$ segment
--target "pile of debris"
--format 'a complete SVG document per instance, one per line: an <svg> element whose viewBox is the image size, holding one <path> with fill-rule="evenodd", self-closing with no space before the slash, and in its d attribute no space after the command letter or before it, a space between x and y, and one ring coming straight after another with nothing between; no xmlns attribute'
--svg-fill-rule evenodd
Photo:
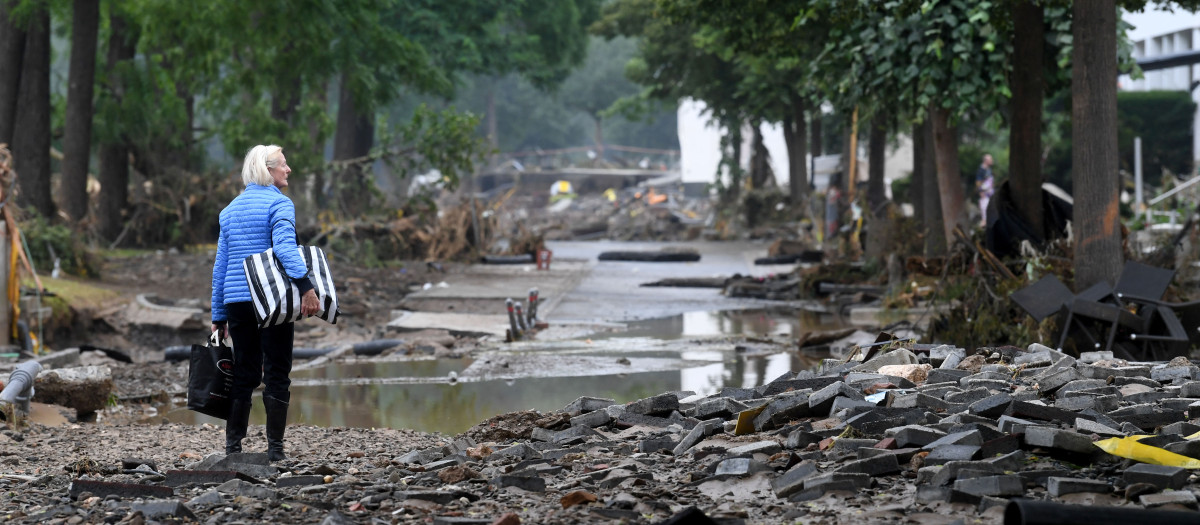
<svg viewBox="0 0 1200 525"><path fill-rule="evenodd" d="M584 396L552 414L526 412L499 416L439 445L414 448L398 455L351 453L345 459L314 463L297 458L270 466L260 454L214 455L179 471L158 474L153 467L93 468L65 489L74 501L19 518L23 522L72 516L114 521L135 510L152 519L230 520L248 517L283 522L324 518L326 523L372 520L483 524L490 523L697 522L740 523L804 519L833 522L945 519L968 508L993 519L1006 512L1031 524L1040 513L1073 513L1077 517L1117 513L1130 522L1196 522L1198 485L1189 470L1200 466L1200 426L1187 421L1200 413L1200 368L1181 358L1168 363L1129 363L1098 352L1075 358L1036 344L1024 349L1005 346L974 355L948 345L912 350L900 347L863 362L828 360L819 372L788 373L756 388L727 387L712 395L672 391L625 404ZM109 482L122 476L139 476L140 484Z"/></svg>
<svg viewBox="0 0 1200 525"><path fill-rule="evenodd" d="M713 203L708 198L685 198L680 191L641 195L634 187L608 194L582 195L549 203L548 196L536 195L513 196L503 202L497 215L499 235L514 234L523 229L541 235L547 240L683 240L699 238L712 221ZM665 197L658 200L654 196Z"/></svg>

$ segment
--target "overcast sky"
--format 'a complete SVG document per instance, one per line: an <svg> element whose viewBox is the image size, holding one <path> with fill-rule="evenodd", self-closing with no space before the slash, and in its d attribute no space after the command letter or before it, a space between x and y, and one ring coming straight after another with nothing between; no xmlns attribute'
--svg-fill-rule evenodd
<svg viewBox="0 0 1200 525"><path fill-rule="evenodd" d="M1200 27L1200 13L1194 14L1177 8L1173 14L1157 8L1151 4L1141 13L1126 13L1123 19L1136 27L1129 31L1129 36L1132 41L1136 41L1183 29Z"/></svg>

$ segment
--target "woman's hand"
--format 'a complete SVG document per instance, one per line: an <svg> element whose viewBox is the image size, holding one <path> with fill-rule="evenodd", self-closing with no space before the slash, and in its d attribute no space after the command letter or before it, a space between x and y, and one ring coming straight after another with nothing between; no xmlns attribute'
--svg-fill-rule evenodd
<svg viewBox="0 0 1200 525"><path fill-rule="evenodd" d="M221 341L225 340L227 335L226 330L226 322L221 322L219 323L212 323L211 330L212 332L216 332L218 335L218 339Z"/></svg>
<svg viewBox="0 0 1200 525"><path fill-rule="evenodd" d="M319 301L314 289L310 289L302 296L301 305L301 316L308 317L315 315L319 312Z"/></svg>

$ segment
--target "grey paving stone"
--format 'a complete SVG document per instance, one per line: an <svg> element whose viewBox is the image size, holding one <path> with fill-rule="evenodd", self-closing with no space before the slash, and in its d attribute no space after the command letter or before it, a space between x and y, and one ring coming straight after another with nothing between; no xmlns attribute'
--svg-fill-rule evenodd
<svg viewBox="0 0 1200 525"><path fill-rule="evenodd" d="M1051 421L1064 424L1072 424L1079 417L1087 417L1079 413L1024 401L1014 401L1010 406L1006 414L1017 418L1038 420L1045 421Z"/></svg>
<svg viewBox="0 0 1200 525"><path fill-rule="evenodd" d="M1061 497L1069 494L1080 493L1097 493L1106 494L1112 492L1112 487L1108 482L1097 480L1085 479L1066 477L1048 477L1046 484L1047 491L1054 497Z"/></svg>
<svg viewBox="0 0 1200 525"><path fill-rule="evenodd" d="M981 446L973 445L941 445L931 449L925 460L926 465L936 465L948 463L954 461L970 461L978 458L981 450Z"/></svg>
<svg viewBox="0 0 1200 525"><path fill-rule="evenodd" d="M802 461L772 481L772 489L778 498L785 498L803 489L805 480L817 474L818 470L815 462L809 461Z"/></svg>
<svg viewBox="0 0 1200 525"><path fill-rule="evenodd" d="M696 405L694 416L699 419L703 420L718 417L725 419L729 419L734 415L749 408L748 406L730 397L719 397L719 398L707 400Z"/></svg>
<svg viewBox="0 0 1200 525"><path fill-rule="evenodd" d="M782 451L782 447L777 441L769 440L765 440L751 443L728 449L725 454L729 455L758 454L765 454L769 456Z"/></svg>
<svg viewBox="0 0 1200 525"><path fill-rule="evenodd" d="M927 378L926 383L929 384L949 382L956 382L970 375L970 371L944 368L937 368L930 371Z"/></svg>
<svg viewBox="0 0 1200 525"><path fill-rule="evenodd" d="M924 446L946 436L945 432L919 425L908 425L897 429L892 437L896 439L897 446L902 448L912 446Z"/></svg>
<svg viewBox="0 0 1200 525"><path fill-rule="evenodd" d="M1084 434L1097 434L1103 436L1115 437L1125 435L1119 430L1096 422L1081 418L1077 418L1074 426L1077 432Z"/></svg>
<svg viewBox="0 0 1200 525"><path fill-rule="evenodd" d="M956 480L952 486L954 490L977 496L1009 497L1014 496L1020 496L1024 494L1024 482L1019 476L1011 475L991 476Z"/></svg>
<svg viewBox="0 0 1200 525"><path fill-rule="evenodd" d="M1027 445L1051 448L1071 452L1085 454L1095 454L1101 450L1092 444L1090 437L1080 433L1044 426L1042 427L1030 427L1026 428L1024 440Z"/></svg>
<svg viewBox="0 0 1200 525"><path fill-rule="evenodd" d="M989 472L996 475L1003 474L1004 470L999 466L989 462L983 461L951 461L939 467L929 467L923 468L918 471L918 483L920 483L922 474L926 469L930 469L928 474L929 478L928 483L935 485L948 485L959 478L960 473L967 471L980 471Z"/></svg>
<svg viewBox="0 0 1200 525"><path fill-rule="evenodd" d="M1189 476L1188 470L1180 467L1176 467L1139 463L1124 470L1123 478L1128 483L1149 483L1157 487L1161 490L1166 489L1179 490L1186 484Z"/></svg>
<svg viewBox="0 0 1200 525"><path fill-rule="evenodd" d="M857 460L848 462L837 468L835 472L844 473L862 473L873 477L886 475L899 472L901 469L896 456L889 454L870 458Z"/></svg>
<svg viewBox="0 0 1200 525"><path fill-rule="evenodd" d="M188 506L181 502L176 500L149 500L142 502L135 501L131 505L131 511L140 511L146 518L153 519L160 519L164 517L173 518L177 520L187 520L192 521L198 519Z"/></svg>
<svg viewBox="0 0 1200 525"><path fill-rule="evenodd" d="M821 377L801 378L795 379L774 381L759 387L755 390L756 397L767 397L790 391L794 391L811 390L816 391L835 383L841 382L840 378L836 376L825 376Z"/></svg>
<svg viewBox="0 0 1200 525"><path fill-rule="evenodd" d="M277 498L277 494L274 490L238 479L234 479L217 486L215 490L232 495L255 499L272 500Z"/></svg>
<svg viewBox="0 0 1200 525"><path fill-rule="evenodd" d="M560 410L574 416L584 413L596 411L612 405L616 404L615 400L606 398L599 398L586 396L582 396L573 401Z"/></svg>
<svg viewBox="0 0 1200 525"><path fill-rule="evenodd" d="M674 394L668 393L658 395L633 401L625 405L627 411L636 414L655 416L661 416L672 412L679 409L679 398Z"/></svg>
<svg viewBox="0 0 1200 525"><path fill-rule="evenodd" d="M1104 379L1077 379L1061 387L1055 395L1061 397L1077 392L1106 387L1108 382Z"/></svg>
<svg viewBox="0 0 1200 525"><path fill-rule="evenodd" d="M771 471L770 467L761 461L757 461L751 458L729 458L718 463L715 471L714 476L721 477L739 477L753 474L758 472Z"/></svg>
<svg viewBox="0 0 1200 525"><path fill-rule="evenodd" d="M1012 401L1012 397L1006 393L1000 393L981 399L970 404L968 410L971 414L989 418L998 418L1007 410Z"/></svg>
<svg viewBox="0 0 1200 525"><path fill-rule="evenodd" d="M191 499L186 503L193 507L202 507L218 505L223 505L225 502L220 492L215 490L210 490L202 494Z"/></svg>
<svg viewBox="0 0 1200 525"><path fill-rule="evenodd" d="M1021 450L1015 450L1008 453L988 458L983 461L997 468L1001 471L1018 471L1023 468L1026 457L1026 453Z"/></svg>
<svg viewBox="0 0 1200 525"><path fill-rule="evenodd" d="M591 428L599 427L610 423L614 418L603 410L597 410L576 415L570 419L570 426L583 426Z"/></svg>
<svg viewBox="0 0 1200 525"><path fill-rule="evenodd" d="M546 488L546 480L538 476L530 476L498 475L488 482L498 488L513 487L532 492L545 492Z"/></svg>
<svg viewBox="0 0 1200 525"><path fill-rule="evenodd" d="M864 399L862 393L839 381L814 392L809 396L808 401L810 413L817 416L828 415L835 398L840 396L860 400Z"/></svg>
<svg viewBox="0 0 1200 525"><path fill-rule="evenodd" d="M1175 367L1153 368L1151 370L1150 379L1161 382L1183 382L1195 379L1197 374L1200 373L1200 368L1193 366L1186 366L1182 367Z"/></svg>
<svg viewBox="0 0 1200 525"><path fill-rule="evenodd" d="M983 444L984 440L981 432L977 430L969 430L960 432L950 433L922 447L927 450L931 450L944 445L968 445L979 446Z"/></svg>
<svg viewBox="0 0 1200 525"><path fill-rule="evenodd" d="M807 392L795 392L780 395L767 404L766 408L755 417L754 422L755 429L761 432L781 425L792 419L805 417L813 414L810 407L811 397Z"/></svg>
<svg viewBox="0 0 1200 525"><path fill-rule="evenodd" d="M1196 495L1190 491L1179 490L1175 491L1143 495L1139 497L1139 502L1147 508L1153 508L1168 505L1180 505L1194 509L1197 507L1197 500Z"/></svg>
<svg viewBox="0 0 1200 525"><path fill-rule="evenodd" d="M871 484L871 476L863 473L854 473L832 472L810 477L804 481L804 489L811 489L835 483L846 482L850 483L855 489L868 488Z"/></svg>
<svg viewBox="0 0 1200 525"><path fill-rule="evenodd" d="M991 391L987 388L975 387L969 387L969 389L959 392L949 393L942 399L950 403L971 404L980 400L984 399L993 395Z"/></svg>
<svg viewBox="0 0 1200 525"><path fill-rule="evenodd" d="M672 455L679 456L684 454L703 438L714 433L722 427L722 420L718 418L714 418L705 421L691 429L691 430L672 451Z"/></svg>

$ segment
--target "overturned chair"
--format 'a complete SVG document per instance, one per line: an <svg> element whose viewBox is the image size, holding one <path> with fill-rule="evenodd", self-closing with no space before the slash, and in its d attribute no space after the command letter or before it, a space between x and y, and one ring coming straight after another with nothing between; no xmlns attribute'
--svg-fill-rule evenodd
<svg viewBox="0 0 1200 525"><path fill-rule="evenodd" d="M1060 315L1058 347L1061 351L1069 338L1079 351L1090 349L1112 351L1114 356L1132 360L1163 360L1186 354L1192 345L1200 343L1200 303L1188 312L1190 317L1182 322L1177 312L1159 299L1164 295L1174 276L1174 271L1129 261L1124 267L1116 285L1098 283L1076 295L1053 275L1047 275L1037 282L1011 294L1010 298L1039 322L1051 315Z"/></svg>

